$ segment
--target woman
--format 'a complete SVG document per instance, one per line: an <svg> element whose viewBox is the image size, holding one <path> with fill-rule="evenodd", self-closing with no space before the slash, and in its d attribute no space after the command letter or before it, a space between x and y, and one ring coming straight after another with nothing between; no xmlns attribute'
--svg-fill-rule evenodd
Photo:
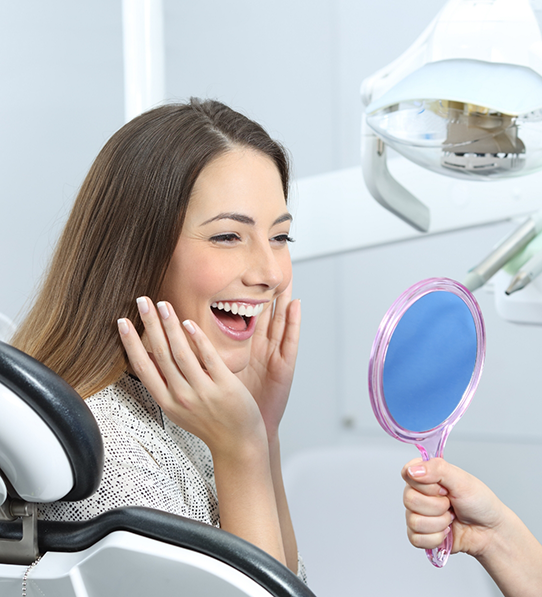
<svg viewBox="0 0 542 597"><path fill-rule="evenodd" d="M453 553L462 552L472 555L483 565L506 597L539 597L542 593L542 546L515 513L505 506L490 489L475 477L439 458L425 462L417 458L403 467L402 475L407 484L404 493L408 536L413 546L432 550L441 544L451 528L453 532Z"/></svg>
<svg viewBox="0 0 542 597"><path fill-rule="evenodd" d="M41 505L42 518L81 520L118 506L135 505L154 507L216 525L257 545L299 574L296 543L282 482L278 429L288 398L296 358L300 323L300 301L291 301L291 265L288 247L291 218L286 208L289 180L288 160L284 150L259 125L218 102L192 99L189 103L163 106L145 113L121 128L102 149L81 188L35 303L12 343L50 367L80 392L95 415L103 435L106 454L103 480L95 495L82 502Z"/></svg>

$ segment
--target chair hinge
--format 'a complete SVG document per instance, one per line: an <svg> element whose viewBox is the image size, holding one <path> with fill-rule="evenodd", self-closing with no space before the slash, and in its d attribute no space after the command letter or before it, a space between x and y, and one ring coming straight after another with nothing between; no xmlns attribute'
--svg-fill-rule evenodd
<svg viewBox="0 0 542 597"><path fill-rule="evenodd" d="M37 508L36 504L17 500L7 500L0 508L0 519L13 521L20 519L22 523L22 539L12 539L0 538L0 563L28 565L34 562L39 557L37 534Z"/></svg>

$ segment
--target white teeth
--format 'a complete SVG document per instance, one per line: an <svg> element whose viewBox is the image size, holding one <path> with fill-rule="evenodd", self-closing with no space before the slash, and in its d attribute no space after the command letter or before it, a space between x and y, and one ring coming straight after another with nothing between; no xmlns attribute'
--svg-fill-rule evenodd
<svg viewBox="0 0 542 597"><path fill-rule="evenodd" d="M214 302L211 306L216 309L223 310L227 312L231 311L233 314L238 314L247 317L251 317L259 315L263 310L264 305L262 303L253 306L251 305L223 302Z"/></svg>

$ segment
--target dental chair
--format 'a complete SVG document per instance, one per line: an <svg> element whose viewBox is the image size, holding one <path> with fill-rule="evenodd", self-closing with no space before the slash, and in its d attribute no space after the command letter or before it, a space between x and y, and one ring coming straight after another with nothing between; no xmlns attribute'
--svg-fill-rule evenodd
<svg viewBox="0 0 542 597"><path fill-rule="evenodd" d="M59 500L76 501L92 495L100 483L104 458L101 437L95 419L79 395L55 373L34 359L11 346L0 342L0 596L5 597L133 597L163 595L178 595L184 597L290 597L315 597L297 576L262 550L222 530L182 517L142 507L126 507L109 511L91 520L80 522L52 522L37 519L35 504Z"/></svg>

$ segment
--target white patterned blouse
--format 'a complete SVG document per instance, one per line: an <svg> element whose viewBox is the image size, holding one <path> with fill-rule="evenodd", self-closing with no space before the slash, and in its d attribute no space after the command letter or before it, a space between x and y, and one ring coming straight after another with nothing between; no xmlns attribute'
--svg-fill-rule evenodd
<svg viewBox="0 0 542 597"><path fill-rule="evenodd" d="M114 508L125 506L144 506L183 516L218 527L220 526L219 512L211 452L202 440L171 422L165 415L146 389L137 378L125 374L120 380L88 398L86 402L96 419L103 438L105 456L103 476L97 491L87 499L75 502L58 501L51 504L39 504L38 510L40 519L70 521L87 520ZM300 557L298 575L306 581L304 565Z"/></svg>

